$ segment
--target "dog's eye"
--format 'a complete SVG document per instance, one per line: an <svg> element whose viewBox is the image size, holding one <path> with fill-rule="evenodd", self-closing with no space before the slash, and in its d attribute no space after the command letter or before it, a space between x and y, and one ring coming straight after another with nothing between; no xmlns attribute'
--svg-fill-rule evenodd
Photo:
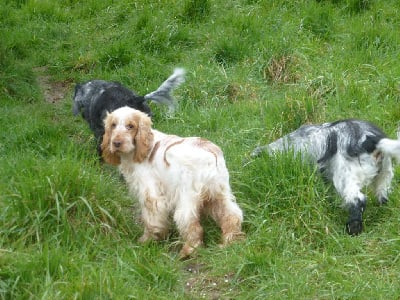
<svg viewBox="0 0 400 300"><path fill-rule="evenodd" d="M134 127L134 125L130 124L129 124L125 127L129 130L132 130Z"/></svg>
<svg viewBox="0 0 400 300"><path fill-rule="evenodd" d="M116 123L112 123L111 126L111 128L115 128L116 127Z"/></svg>

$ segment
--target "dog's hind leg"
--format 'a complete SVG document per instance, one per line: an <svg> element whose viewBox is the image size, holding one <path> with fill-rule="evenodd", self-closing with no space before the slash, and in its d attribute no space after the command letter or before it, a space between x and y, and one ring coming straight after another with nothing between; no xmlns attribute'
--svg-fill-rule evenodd
<svg viewBox="0 0 400 300"><path fill-rule="evenodd" d="M230 243L235 240L243 239L245 235L241 230L241 224L243 219L243 215L241 210L235 201L234 197L231 193L227 192L214 195L206 202L205 209L208 214L215 220L221 229L222 233L222 245L226 245Z"/></svg>
<svg viewBox="0 0 400 300"><path fill-rule="evenodd" d="M378 174L374 179L372 183L372 188L374 191L378 201L381 204L386 204L388 200L388 195L390 191L391 182L393 178L394 174L393 171L392 162L390 158L388 157L384 157L382 161L382 165L381 169L378 173Z"/></svg>

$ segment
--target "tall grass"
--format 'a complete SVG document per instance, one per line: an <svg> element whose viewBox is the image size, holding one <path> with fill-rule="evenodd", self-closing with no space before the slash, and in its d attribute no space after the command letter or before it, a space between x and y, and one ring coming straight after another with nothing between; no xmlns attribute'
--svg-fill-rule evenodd
<svg viewBox="0 0 400 300"><path fill-rule="evenodd" d="M303 299L397 299L400 293L399 276L399 193L397 171L388 206L380 207L370 193L365 218L365 232L357 237L349 237L344 232L346 213L332 187L323 181L316 170L289 154L272 157L265 155L257 159L250 159L249 154L256 145L269 142L305 123L320 122L353 117L370 120L382 127L389 136L395 137L400 114L397 108L400 97L399 37L396 30L400 21L399 1L335 0L264 1L250 0L224 1L191 0L163 1L28 1L5 1L0 7L1 28L0 67L0 299L7 299ZM246 240L226 248L219 248L220 234L212 220L204 220L205 245L196 256L186 261L177 260L180 244L175 228L166 241L141 245L136 241L142 232L139 210L116 170L100 162L95 152L95 142L85 122L72 116L71 106L74 83L95 78L119 81L141 94L154 90L178 65L188 70L187 81L174 92L180 106L174 116L167 116L165 108L153 105L155 128L182 136L202 136L219 144L224 151L235 195L244 212ZM47 102L44 95L59 86L67 86L68 90L61 100ZM40 78L48 75L50 91L44 91Z"/></svg>

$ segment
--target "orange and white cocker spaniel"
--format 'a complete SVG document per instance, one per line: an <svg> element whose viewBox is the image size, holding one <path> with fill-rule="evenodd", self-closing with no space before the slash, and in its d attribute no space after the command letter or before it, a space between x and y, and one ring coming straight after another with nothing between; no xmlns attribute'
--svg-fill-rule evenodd
<svg viewBox="0 0 400 300"><path fill-rule="evenodd" d="M243 238L244 234L241 230L242 212L236 202L229 183L229 175L221 148L207 140L197 137L191 137L183 138L178 136L165 134L151 128L151 119L143 112L127 107L117 109L105 117L105 132L101 146L104 160L113 165L118 165L120 170L129 186L130 192L137 197L140 203L144 225L144 233L139 242L144 242L151 239L158 240L166 238L169 230L169 220L172 215L184 243L180 253L181 257L189 256L195 248L203 244L203 229L200 223L201 215L208 214L215 220L222 230L222 242L224 246L233 240Z"/></svg>

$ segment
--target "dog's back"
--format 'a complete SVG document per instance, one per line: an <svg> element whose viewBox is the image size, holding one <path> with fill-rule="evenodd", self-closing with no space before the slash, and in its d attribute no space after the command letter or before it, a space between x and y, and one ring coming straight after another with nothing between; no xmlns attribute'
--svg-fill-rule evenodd
<svg viewBox="0 0 400 300"><path fill-rule="evenodd" d="M258 147L253 151L252 156L256 156L265 151L271 153L291 150L296 153L300 153L304 156L308 156L316 163L323 163L331 159L339 150L341 154L351 157L355 157L365 153L370 153L374 151L378 142L387 136L383 132L372 123L366 121L351 119L315 125L305 125L275 141L265 146Z"/></svg>

